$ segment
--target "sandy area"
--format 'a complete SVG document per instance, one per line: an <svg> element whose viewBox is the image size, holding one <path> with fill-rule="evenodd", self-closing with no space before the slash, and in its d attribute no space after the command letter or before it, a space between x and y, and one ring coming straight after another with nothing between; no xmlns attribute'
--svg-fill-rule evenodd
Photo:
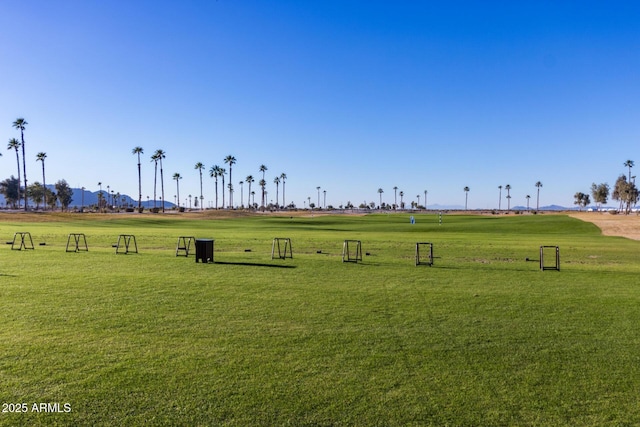
<svg viewBox="0 0 640 427"><path fill-rule="evenodd" d="M594 212L576 212L569 215L570 216L585 221L592 222L601 229L603 234L609 236L620 236L635 240L640 240L640 216L635 214L625 215L613 215L608 213Z"/></svg>

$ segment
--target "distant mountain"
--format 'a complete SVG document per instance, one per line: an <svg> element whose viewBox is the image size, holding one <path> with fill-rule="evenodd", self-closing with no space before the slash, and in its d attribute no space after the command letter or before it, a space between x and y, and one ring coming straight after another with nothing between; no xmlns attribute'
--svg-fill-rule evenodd
<svg viewBox="0 0 640 427"><path fill-rule="evenodd" d="M71 208L84 206L86 207L98 204L98 195L100 191L93 192L76 188L72 188L72 201L70 205ZM118 203L114 202L114 204L127 207L137 207L138 201L133 199L128 195L120 195L120 202ZM142 206L146 208L154 207L154 200L146 201L143 200ZM165 201L165 208L171 208L175 206L173 202ZM5 201L4 196L0 194L0 206L5 206ZM48 189L55 192L55 185L47 185ZM160 207L162 203L159 199L155 206ZM107 198L107 191L103 190L103 197ZM32 205L32 200L28 202Z"/></svg>
<svg viewBox="0 0 640 427"><path fill-rule="evenodd" d="M556 205L549 205L547 206L541 206L540 209L542 211L561 211L570 210L574 208L567 208L562 206ZM521 211L525 211L529 210L533 211L535 210L535 206L530 206L528 210L526 206L515 206L510 209L512 210Z"/></svg>
<svg viewBox="0 0 640 427"><path fill-rule="evenodd" d="M431 204L433 205L428 205L427 208L429 210L464 210L464 206L458 205L447 205Z"/></svg>

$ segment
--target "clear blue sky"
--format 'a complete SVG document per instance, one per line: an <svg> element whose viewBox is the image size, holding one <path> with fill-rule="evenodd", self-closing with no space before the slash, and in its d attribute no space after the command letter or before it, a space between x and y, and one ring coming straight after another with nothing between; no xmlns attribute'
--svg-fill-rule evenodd
<svg viewBox="0 0 640 427"><path fill-rule="evenodd" d="M41 180L40 164L34 160L38 151L46 151L47 183L65 178L70 185L97 191L97 182L137 199L137 161L131 150L138 145L144 148L143 197L153 196L153 166L148 157L158 148L165 150L165 192L169 201L175 193L174 172L181 173L180 196L200 194L195 162L206 164L205 202L213 201L213 180L207 176L209 168L231 154L238 160L232 169L236 203L240 194L238 182L250 174L260 180L259 165L267 165L268 199L275 200L274 176L287 173L286 198L301 207L308 197L317 204L317 187L327 191L327 204L378 202L377 188L384 189L383 202L393 203L393 186L404 191L406 203L428 190L428 204L464 205L464 186L470 186L469 208L496 208L500 185L511 184L511 205L525 205L527 193L535 205L536 181L543 182L540 204L572 205L575 191L588 192L592 182L614 183L628 158L640 165L640 3L613 1L270 1L234 0L204 1L80 0L70 1L0 0L0 95L0 130L5 142L19 135L10 124L20 116L30 122L25 133L28 181ZM1 179L16 173L15 153L3 149L0 163Z"/></svg>

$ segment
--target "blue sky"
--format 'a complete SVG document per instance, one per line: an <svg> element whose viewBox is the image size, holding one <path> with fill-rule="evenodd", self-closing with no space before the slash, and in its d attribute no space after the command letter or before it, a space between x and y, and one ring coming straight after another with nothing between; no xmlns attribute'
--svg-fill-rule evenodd
<svg viewBox="0 0 640 427"><path fill-rule="evenodd" d="M540 205L572 205L575 191L588 192L592 182L614 183L628 158L640 164L640 4L636 2L542 1L254 1L248 0L186 1L46 1L24 0L19 5L0 0L0 53L3 60L0 73L0 130L6 141L19 135L10 125L19 116L30 122L25 134L28 180L41 180L40 164L35 161L36 153L46 151L47 183L65 178L70 185L96 191L100 182L137 199L137 160L130 150L143 146L143 198L153 195L153 165L148 157L158 148L165 150L165 191L168 201L177 193L173 173L181 173L180 192L183 201L188 194L200 195L196 162L205 163L204 198L207 207L214 198L213 180L207 176L209 168L231 154L238 160L232 169L236 203L240 195L239 181L251 174L259 181L261 164L267 165L268 199L275 200L274 176L287 173L286 198L302 208L308 197L317 204L317 187L327 191L327 205L379 201L378 188L384 189L383 202L393 203L393 186L404 192L406 203L427 191L429 205L464 205L464 187L469 185L469 208L496 208L500 185L511 184L511 205L525 205L527 193L535 204L536 182L542 181ZM3 149L0 165L2 179L16 173L15 154Z"/></svg>

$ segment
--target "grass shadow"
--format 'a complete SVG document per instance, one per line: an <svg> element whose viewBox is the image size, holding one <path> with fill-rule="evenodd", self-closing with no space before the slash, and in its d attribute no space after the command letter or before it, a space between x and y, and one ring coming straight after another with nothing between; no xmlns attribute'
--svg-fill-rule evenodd
<svg viewBox="0 0 640 427"><path fill-rule="evenodd" d="M215 261L214 264L231 265L252 266L261 267L284 268L296 268L296 266L286 265L268 264L264 263L246 262L239 262L219 261Z"/></svg>

